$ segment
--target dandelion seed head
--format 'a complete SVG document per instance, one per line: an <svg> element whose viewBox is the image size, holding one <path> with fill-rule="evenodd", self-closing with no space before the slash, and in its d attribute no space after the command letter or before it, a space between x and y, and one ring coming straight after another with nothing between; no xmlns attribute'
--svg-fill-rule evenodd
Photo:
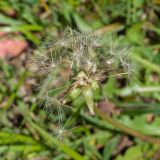
<svg viewBox="0 0 160 160"><path fill-rule="evenodd" d="M116 76L121 75L121 70L123 74L128 74L129 77L133 73L134 69L134 64L131 59L129 54L132 48L132 47L129 43L125 41L123 37L118 37L114 35L105 34L100 36L93 35L92 33L84 34L78 32L70 29L61 35L60 38L55 39L49 43L45 44L36 51L33 57L34 63L36 70L44 74L51 75L55 75L56 82L57 82L55 86L64 86L68 83L68 90L65 90L61 93L57 94L57 96L46 94L45 99L44 106L48 112L57 114L60 118L64 111L67 106L64 102L65 96L72 90L79 87L80 88L87 85L92 85L93 81L96 81L98 86L98 81L102 80L106 77L111 76ZM56 132L60 134L64 133L64 129L60 129ZM52 85L50 89L54 88ZM54 79L51 83L55 82Z"/></svg>

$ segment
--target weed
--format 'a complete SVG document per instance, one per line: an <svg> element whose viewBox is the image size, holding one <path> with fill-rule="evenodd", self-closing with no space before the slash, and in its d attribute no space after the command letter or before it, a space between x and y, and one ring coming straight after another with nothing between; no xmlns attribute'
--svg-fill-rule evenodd
<svg viewBox="0 0 160 160"><path fill-rule="evenodd" d="M55 76L50 83L46 89L46 91L43 87L44 92L43 97L45 97L44 103L44 107L47 111L47 114L56 114L59 118L59 126L61 126L62 118L65 114L66 108L70 108L73 112L74 109L68 106L68 103L73 101L81 95L83 95L91 115L94 115L94 108L96 105L93 99L93 91L99 87L99 82L109 76L129 75L133 72L132 65L133 64L129 55L131 48L132 48L130 44L125 42L122 37L118 38L114 35L105 34L101 36L97 36L93 33L85 34L80 33L74 30L69 29L64 33L61 39L53 40L45 44L36 51L33 57L33 59L35 70L37 70L46 76L51 76L54 74ZM55 131L58 136L59 137L67 132L62 130L66 127L55 127L59 129ZM76 107L75 112L80 111ZM72 118L72 112L70 116Z"/></svg>

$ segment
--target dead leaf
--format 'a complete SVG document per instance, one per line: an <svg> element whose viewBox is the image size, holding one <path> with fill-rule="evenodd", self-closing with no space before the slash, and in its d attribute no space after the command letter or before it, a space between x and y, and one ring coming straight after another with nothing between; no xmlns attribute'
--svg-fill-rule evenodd
<svg viewBox="0 0 160 160"><path fill-rule="evenodd" d="M116 105L112 103L112 102L104 100L100 101L97 103L98 108L103 112L109 114L109 115L116 114L116 115L120 113L119 109L115 106Z"/></svg>
<svg viewBox="0 0 160 160"><path fill-rule="evenodd" d="M115 31L113 32L118 31L119 31L124 29L124 25L120 23L112 23L114 24L110 24L99 29L94 32L94 36L95 35L99 36L105 33L111 32Z"/></svg>
<svg viewBox="0 0 160 160"><path fill-rule="evenodd" d="M0 37L1 37L7 34L5 33L7 32L0 32Z"/></svg>
<svg viewBox="0 0 160 160"><path fill-rule="evenodd" d="M133 143L127 136L123 136L121 139L121 140L118 146L117 147L114 151L112 155L115 156L122 152L124 149L133 145Z"/></svg>
<svg viewBox="0 0 160 160"><path fill-rule="evenodd" d="M2 59L8 58L12 58L17 56L21 54L23 50L25 50L26 49L28 45L26 41L25 40L15 39L9 39L8 38L0 40L0 58L4 58Z"/></svg>
<svg viewBox="0 0 160 160"><path fill-rule="evenodd" d="M147 119L146 119L148 123L149 123L153 122L154 118L154 114L151 113L147 115Z"/></svg>

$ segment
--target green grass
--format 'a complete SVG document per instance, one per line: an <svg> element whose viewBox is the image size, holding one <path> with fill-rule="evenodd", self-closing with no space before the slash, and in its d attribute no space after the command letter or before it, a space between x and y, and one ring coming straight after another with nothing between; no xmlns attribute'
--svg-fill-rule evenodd
<svg viewBox="0 0 160 160"><path fill-rule="evenodd" d="M97 110L98 116L90 116L84 110L85 100L82 95L71 104L78 108L82 108L80 112L76 112L76 128L69 130L69 134L64 137L63 141L59 141L57 137L51 132L49 127L46 123L46 113L43 108L43 102L38 102L43 96L43 91L48 88L47 83L51 83L53 79L49 79L43 85L41 92L38 92L37 84L43 79L38 74L34 75L30 73L26 65L19 63L23 58L17 57L8 61L0 60L0 160L31 160L37 158L42 159L57 160L72 159L79 160L83 159L90 160L134 160L138 159L142 160L155 159L159 153L159 143L160 133L159 129L160 119L159 115L160 111L160 56L159 31L160 21L159 17L160 11L160 5L158 1L141 0L127 1L129 0L119 1L107 0L97 1L93 0L89 1L78 1L68 0L54 1L50 0L46 1L30 0L26 1L14 0L8 0L4 1L0 1L0 31L7 32L9 37L15 37L17 33L27 41L30 46L37 46L48 37L55 37L63 30L67 27L71 27L83 32L93 32L99 34L103 34L107 32L113 32L119 35L123 35L125 39L133 45L134 49L131 55L135 62L135 72L128 82L123 77L109 77L106 82L102 82L100 90L94 93L94 100L97 101L107 99L115 105L120 112L118 115L113 111L112 116L105 115ZM120 151L118 149L124 141L124 146ZM30 57L32 54L22 53ZM27 64L27 59L24 55L25 62ZM9 15L11 11L15 15ZM56 115L50 118L56 119ZM123 139L127 137L127 142Z"/></svg>

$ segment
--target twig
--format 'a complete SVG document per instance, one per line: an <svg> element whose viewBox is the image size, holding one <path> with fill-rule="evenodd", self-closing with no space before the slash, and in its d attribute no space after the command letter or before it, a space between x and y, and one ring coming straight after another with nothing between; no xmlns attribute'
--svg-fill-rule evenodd
<svg viewBox="0 0 160 160"><path fill-rule="evenodd" d="M149 136L147 136L141 133L126 126L120 123L112 118L106 114L102 112L97 108L95 108L95 112L96 114L107 122L119 129L128 134L138 138L149 143L155 144L159 144L160 146L160 139Z"/></svg>

